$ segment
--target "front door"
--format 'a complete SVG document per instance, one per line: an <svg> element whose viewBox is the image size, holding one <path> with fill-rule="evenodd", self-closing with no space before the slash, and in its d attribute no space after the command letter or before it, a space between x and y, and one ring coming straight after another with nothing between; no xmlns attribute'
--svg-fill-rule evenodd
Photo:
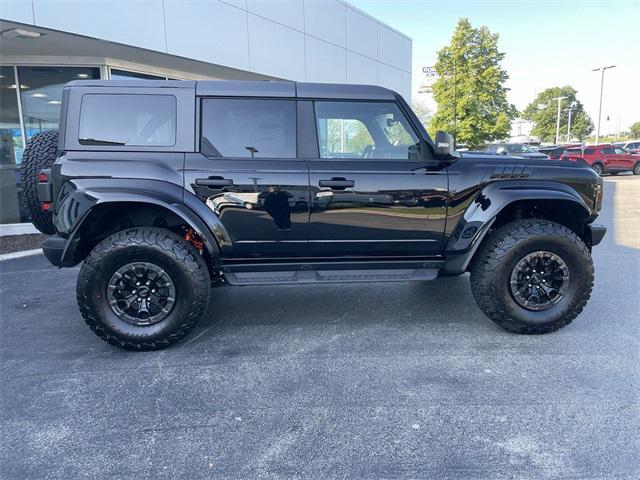
<svg viewBox="0 0 640 480"><path fill-rule="evenodd" d="M265 256L298 256L306 254L309 207L309 177L306 162L296 159L296 101L287 99L206 98L201 102L201 139L200 153L187 154L185 162L185 186L210 208L220 220L231 239L233 256L240 257Z"/></svg>
<svg viewBox="0 0 640 480"><path fill-rule="evenodd" d="M620 147L610 147L613 149L614 155L616 159L616 164L621 168L627 170L633 170L634 165L635 161L634 157L627 151Z"/></svg>
<svg viewBox="0 0 640 480"><path fill-rule="evenodd" d="M427 256L440 252L445 228L447 184L447 168L432 166L417 154L418 135L396 102L315 101L315 120L318 142L318 157L308 161L310 170L310 189L312 205L309 229L309 246L312 256Z"/></svg>

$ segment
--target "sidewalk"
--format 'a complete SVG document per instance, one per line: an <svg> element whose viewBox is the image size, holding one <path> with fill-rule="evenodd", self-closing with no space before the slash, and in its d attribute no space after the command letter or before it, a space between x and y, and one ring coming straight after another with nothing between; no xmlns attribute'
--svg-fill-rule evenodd
<svg viewBox="0 0 640 480"><path fill-rule="evenodd" d="M12 224L0 224L0 237L13 235L34 234L39 233L37 229L30 223L16 223Z"/></svg>

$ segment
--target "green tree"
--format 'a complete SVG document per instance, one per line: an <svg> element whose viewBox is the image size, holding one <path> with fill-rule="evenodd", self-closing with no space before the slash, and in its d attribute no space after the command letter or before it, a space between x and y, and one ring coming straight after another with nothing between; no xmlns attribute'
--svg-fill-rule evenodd
<svg viewBox="0 0 640 480"><path fill-rule="evenodd" d="M435 69L439 77L433 85L433 93L437 106L437 110L430 123L430 130L445 130L452 134L458 143L465 143L472 147L476 147L485 142L505 138L509 134L511 121L516 115L516 108L508 102L505 83L509 76L500 64L505 55L498 50L498 34L492 34L487 27L473 28L468 19L462 18L458 22L449 44L438 51Z"/></svg>
<svg viewBox="0 0 640 480"><path fill-rule="evenodd" d="M430 120L433 115L432 111L426 103L421 99L413 98L411 107L414 112L422 124L427 128Z"/></svg>
<svg viewBox="0 0 640 480"><path fill-rule="evenodd" d="M569 86L548 88L539 94L526 108L523 113L523 117L534 122L535 126L532 131L532 135L539 137L543 141L555 141L557 125L557 117L558 101L553 99L560 97L567 97L562 100L560 120L560 140L572 141L567 138L567 130L569 109L573 104L571 119L571 138L577 138L582 141L593 131L594 127L590 118L586 113L582 104L576 97L577 91Z"/></svg>
<svg viewBox="0 0 640 480"><path fill-rule="evenodd" d="M631 135L634 139L639 138L640 138L640 121L638 121L631 125L630 130Z"/></svg>

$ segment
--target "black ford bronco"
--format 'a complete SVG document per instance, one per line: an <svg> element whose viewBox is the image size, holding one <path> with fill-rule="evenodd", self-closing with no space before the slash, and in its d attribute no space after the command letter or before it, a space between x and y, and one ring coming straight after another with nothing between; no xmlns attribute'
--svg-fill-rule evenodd
<svg viewBox="0 0 640 480"><path fill-rule="evenodd" d="M34 224L48 236L42 250L53 265L67 268L82 263L77 284L77 298L83 318L98 336L116 346L139 351L166 347L182 338L193 328L207 307L212 286L302 284L338 282L374 282L421 281L470 272L472 294L485 315L508 331L529 334L552 332L570 323L584 308L593 286L594 272L590 251L604 236L605 228L594 223L602 204L602 180L585 163L455 152L450 135L438 131L434 143L402 97L389 90L375 86L229 81L74 81L65 86L60 131L41 132L28 144L23 163L25 194Z"/></svg>

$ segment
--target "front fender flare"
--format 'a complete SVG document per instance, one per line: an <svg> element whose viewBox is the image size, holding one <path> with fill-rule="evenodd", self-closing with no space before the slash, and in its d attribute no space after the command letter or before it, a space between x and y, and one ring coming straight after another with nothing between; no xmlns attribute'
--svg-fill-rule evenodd
<svg viewBox="0 0 640 480"><path fill-rule="evenodd" d="M451 274L465 273L474 255L501 211L514 202L525 200L545 200L568 201L578 206L585 211L586 216L591 216L591 210L580 195L573 189L567 185L555 182L527 181L514 180L497 182L488 184L475 198L455 227L445 247L445 254L447 261L443 269L444 273Z"/></svg>

